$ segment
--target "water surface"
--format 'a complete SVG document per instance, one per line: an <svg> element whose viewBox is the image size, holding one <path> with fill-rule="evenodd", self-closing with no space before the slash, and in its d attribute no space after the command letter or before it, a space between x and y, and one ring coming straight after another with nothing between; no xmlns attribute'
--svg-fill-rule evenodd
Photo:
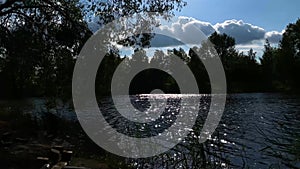
<svg viewBox="0 0 300 169"><path fill-rule="evenodd" d="M199 104L192 103L185 105L180 105L180 97L169 95L155 95L131 96L133 106L142 111L147 110L151 105L148 98L155 97L161 100L161 106L164 106L163 111L158 113L159 117L148 123L135 123L120 115L116 110L111 99L106 98L99 101L99 105L107 121L115 128L119 131L130 136L143 137L149 137L157 135L161 132L165 131L171 125L176 122L176 116L180 115L180 110L181 106L200 108L199 114L196 120L194 127L188 129L191 133L172 149L164 154L155 157L144 159L127 159L126 162L132 164L136 168L197 168L201 167L214 168L286 168L300 168L300 97L296 95L274 94L266 94L255 93L251 94L231 94L227 96L226 106L221 121L213 135L203 144L198 143L198 139L199 133L208 113L210 102L210 95L199 95ZM1 101L0 104L1 111L17 107L25 113L30 113L38 117L44 112L48 111L45 106L46 103L44 99L33 98L25 101ZM58 108L48 110L62 118L76 121L76 115L69 106L59 102ZM126 104L122 105L122 95L119 99L121 106L126 113ZM184 95L183 97L191 98L197 96L193 95Z"/></svg>

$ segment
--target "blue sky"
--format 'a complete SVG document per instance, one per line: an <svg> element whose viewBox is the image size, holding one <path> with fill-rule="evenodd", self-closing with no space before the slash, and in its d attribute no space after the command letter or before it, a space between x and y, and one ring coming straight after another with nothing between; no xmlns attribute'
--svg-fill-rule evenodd
<svg viewBox="0 0 300 169"><path fill-rule="evenodd" d="M193 17L199 20L209 22L213 24L224 22L226 20L236 19L237 20L242 20L245 22L262 27L267 31L282 31L286 26L289 23L295 22L300 16L300 0L184 0L189 4L180 12L176 12L176 15L181 16L188 16Z"/></svg>
<svg viewBox="0 0 300 169"><path fill-rule="evenodd" d="M259 58L263 53L265 40L268 39L273 46L277 46L282 37L283 31L289 23L295 23L300 16L300 0L184 0L188 4L180 11L175 11L176 16L172 22L164 23L164 27L158 28L158 33L162 33L171 37L176 37L180 40L186 39L191 44L195 44L195 39L199 40L194 35L195 28L199 29L207 36L216 31L219 33L225 33L236 39L236 49L242 52L246 52L253 48ZM161 48L168 47L174 47L173 42L161 37L158 37L151 42L151 46L156 46ZM93 27L93 22L89 24ZM130 52L125 52L126 54Z"/></svg>
<svg viewBox="0 0 300 169"><path fill-rule="evenodd" d="M282 34L284 30L289 23L295 23L300 16L300 0L185 0L188 4L181 11L175 12L176 16L184 16L185 18L179 18L177 24L176 23L167 30L171 36L174 31L179 33L183 38L192 33L188 28L192 25L197 27L204 32L207 32L207 36L212 32L216 31L220 33L225 33L235 38L236 40L236 49L243 52L247 52L252 48L257 54L258 57L262 56L264 47L265 40L268 38L272 46L277 46L282 37Z"/></svg>

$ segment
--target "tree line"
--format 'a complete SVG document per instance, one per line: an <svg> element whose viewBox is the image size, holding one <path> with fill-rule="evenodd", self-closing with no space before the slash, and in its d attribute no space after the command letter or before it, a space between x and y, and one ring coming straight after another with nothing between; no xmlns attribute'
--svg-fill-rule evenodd
<svg viewBox="0 0 300 169"><path fill-rule="evenodd" d="M75 62L80 50L92 33L88 26L87 22L91 21L95 18L98 18L97 24L103 25L123 16L143 12L159 12L162 16L167 18L174 15L174 11L182 8L187 4L182 0L169 0L165 1L147 0L134 0L130 1L110 0L106 2L99 0L88 0L84 1L76 0L7 0L0 3L0 97L5 98L10 98L40 96L56 97L65 96L70 97L72 75ZM133 28L138 27L138 24L132 24Z"/></svg>
<svg viewBox="0 0 300 169"><path fill-rule="evenodd" d="M104 94L109 94L111 79L114 73L114 69L123 61L127 63L128 67L133 67L135 62L142 63L144 68L151 67L156 64L156 67L163 67L171 70L172 65L175 66L180 65L172 62L172 57L179 57L192 71L197 81L200 93L210 93L211 87L210 81L205 67L199 58L212 59L209 55L205 56L211 50L215 50L222 62L226 76L228 92L232 93L247 92L300 92L300 82L299 78L300 70L300 18L296 23L292 23L288 25L278 46L272 46L266 38L262 57L258 57L252 48L246 53L237 51L236 46L235 39L225 34L213 33L208 39L213 45L214 49L208 49L212 47L207 42L203 42L201 46L196 46L186 51L181 48L170 49L166 51L156 50L151 58L146 53L143 49L138 49L129 57L121 57L117 52L108 54L105 58L98 73L98 82L97 91ZM149 69L138 74L133 80L130 90L131 94L142 93L149 93L156 88L161 89L166 93L179 93L179 88L176 83L175 79L165 73ZM107 86L102 82L108 82ZM196 53L200 53L200 57ZM139 55L135 54L139 52Z"/></svg>
<svg viewBox="0 0 300 169"><path fill-rule="evenodd" d="M148 11L155 11L166 12L166 16L172 15L173 10L180 9L186 5L183 1L174 0L170 1L148 1L151 3L145 6L146 1L117 1L109 5L96 1L89 1L85 4L80 4L78 0L47 0L43 1L23 0L9 0L0 6L0 97L5 98L28 97L71 97L72 75L77 56L83 45L92 34L85 20L89 16L94 15L100 18L100 24L104 24L118 17L137 12ZM273 46L266 40L263 56L259 59L251 48L247 53L239 52L235 47L235 39L225 34L213 33L208 39L213 45L223 64L226 75L229 92L300 92L300 81L298 77L300 70L300 18L296 23L292 23L287 26L278 47ZM193 72L202 93L209 93L211 86L205 67L194 51L202 51L205 56L205 51L212 50L204 43L187 51L180 48L164 51L156 50L151 58L141 49L137 48L131 56L121 57L118 50L110 50L100 65L96 81L96 92L100 95L110 95L111 80L116 68L124 60L129 66L138 61L146 68L153 64L167 67L172 65L172 57L179 57ZM131 94L140 93L149 93L152 89L161 88L167 93L178 93L178 86L173 78L167 74L156 70L151 70L140 73L133 81L130 90ZM120 9L118 15L111 13L116 8ZM147 36L149 40L152 36ZM136 55L138 52L143 54Z"/></svg>

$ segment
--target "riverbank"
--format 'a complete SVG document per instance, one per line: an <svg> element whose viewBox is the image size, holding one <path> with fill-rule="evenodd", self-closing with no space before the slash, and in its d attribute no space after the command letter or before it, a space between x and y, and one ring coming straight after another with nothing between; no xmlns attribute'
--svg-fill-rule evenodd
<svg viewBox="0 0 300 169"><path fill-rule="evenodd" d="M54 146L61 146L74 152L71 165L86 167L93 169L127 168L130 167L123 162L122 163L122 158L117 157L106 152L93 143L85 134L78 123L74 121L70 121L60 118L55 115L50 113L44 114L41 119L37 119L29 114L25 114L20 111L12 110L5 111L1 110L0 113L0 163L1 164L0 168L31 169L38 169L42 167L41 162L37 160L37 157L47 157L50 153L50 149Z"/></svg>

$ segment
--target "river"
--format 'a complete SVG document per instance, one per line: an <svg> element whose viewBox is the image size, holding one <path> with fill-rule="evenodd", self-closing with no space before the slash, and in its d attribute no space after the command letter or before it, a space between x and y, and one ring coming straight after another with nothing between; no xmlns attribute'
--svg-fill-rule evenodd
<svg viewBox="0 0 300 169"><path fill-rule="evenodd" d="M221 120L214 134L203 144L197 143L197 137L209 110L210 96L206 95L201 96L200 103L200 111L195 126L191 129L191 133L176 146L172 149L165 153L151 158L143 159L127 159L126 161L132 164L136 168L197 168L201 167L214 168L300 168L300 96L294 95L267 93L253 93L249 94L229 94L227 97L225 110ZM170 112L174 115L159 121L160 124L151 124L147 127L151 129L150 134L140 135L143 131L144 127L131 130L124 126L129 126L134 124L126 125L126 119L115 112L110 99L102 99L99 103L107 120L113 120L112 125L116 128L121 128L119 131L132 136L138 131L140 137L150 137L157 134L170 126L176 119L176 111L179 109L172 109L172 103L175 108L178 104L178 100L168 99L169 107L164 110ZM1 109L11 107L17 106L26 113L30 113L38 117L40 113L45 111L44 103L44 99L33 98L28 100L24 103L20 101L0 101ZM72 110L61 104L59 109L51 111L62 118L76 121L76 115ZM151 97L151 95L140 97L133 96L135 106L141 109L145 109L149 104L147 97ZM168 96L161 95L162 105L165 100ZM185 97L195 97L193 96L185 95ZM161 115L167 117L166 113ZM191 104L186 106L196 106ZM128 130L121 130L125 128Z"/></svg>

